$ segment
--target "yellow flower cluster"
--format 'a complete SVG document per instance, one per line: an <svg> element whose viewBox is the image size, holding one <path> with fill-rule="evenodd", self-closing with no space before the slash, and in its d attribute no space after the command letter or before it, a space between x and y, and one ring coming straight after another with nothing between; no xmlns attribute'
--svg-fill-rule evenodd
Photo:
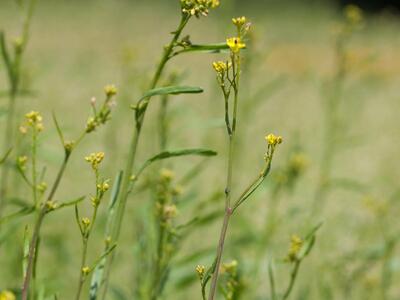
<svg viewBox="0 0 400 300"><path fill-rule="evenodd" d="M87 228L87 226L88 228L91 222L89 218L85 217L83 217L81 221L82 221L83 226Z"/></svg>
<svg viewBox="0 0 400 300"><path fill-rule="evenodd" d="M281 144L283 140L281 136L277 136L273 134L270 134L265 137L265 138L268 143L268 145L275 146L278 144Z"/></svg>
<svg viewBox="0 0 400 300"><path fill-rule="evenodd" d="M84 266L82 269L83 276L84 275L88 275L90 272L90 268L88 266Z"/></svg>
<svg viewBox="0 0 400 300"><path fill-rule="evenodd" d="M232 21L234 25L235 25L239 28L241 28L245 23L246 25L246 17L242 16L243 17L232 18Z"/></svg>
<svg viewBox="0 0 400 300"><path fill-rule="evenodd" d="M104 152L99 152L95 153L92 153L89 155L85 157L85 160L90 163L91 163L93 170L97 170L99 165L102 161L103 160L105 155Z"/></svg>
<svg viewBox="0 0 400 300"><path fill-rule="evenodd" d="M175 176L174 172L173 171L169 169L164 168L160 170L160 174L161 178L167 181L171 181Z"/></svg>
<svg viewBox="0 0 400 300"><path fill-rule="evenodd" d="M221 75L226 73L225 72L232 66L232 63L230 62L227 63L222 61L216 61L218 62L213 62L213 67L216 72Z"/></svg>
<svg viewBox="0 0 400 300"><path fill-rule="evenodd" d="M358 6L354 5L349 5L345 7L345 16L347 20L351 23L355 25L361 23L363 19L363 13L361 9Z"/></svg>
<svg viewBox="0 0 400 300"><path fill-rule="evenodd" d="M197 273L201 280L203 278L205 271L205 266L203 265L197 265L196 270Z"/></svg>
<svg viewBox="0 0 400 300"><path fill-rule="evenodd" d="M240 37L231 37L233 38L228 38L226 41L227 44L233 53L237 53L242 49L246 47L246 44L242 42Z"/></svg>
<svg viewBox="0 0 400 300"><path fill-rule="evenodd" d="M104 193L109 190L110 186L109 184L109 180L105 180L104 182L97 184L97 189L102 193Z"/></svg>
<svg viewBox="0 0 400 300"><path fill-rule="evenodd" d="M175 204L171 204L169 205L165 205L163 208L163 217L166 219L171 219L177 216L178 212L178 210Z"/></svg>
<svg viewBox="0 0 400 300"><path fill-rule="evenodd" d="M201 16L207 16L210 8L215 8L219 6L220 2L219 0L181 0L182 13L192 16L200 17Z"/></svg>
<svg viewBox="0 0 400 300"><path fill-rule="evenodd" d="M16 300L16 297L14 293L10 291L6 290L5 290L1 292L0 293L0 300Z"/></svg>
<svg viewBox="0 0 400 300"><path fill-rule="evenodd" d="M303 240L299 237L296 235L292 235L291 240L290 246L287 257L290 262L296 261L298 257L297 257L303 245Z"/></svg>
<svg viewBox="0 0 400 300"><path fill-rule="evenodd" d="M21 125L20 128L20 132L24 134L27 133L27 128L26 126L36 129L39 132L43 130L44 129L43 122L42 124L43 119L39 112L35 111L32 111L24 115L26 116L25 117L26 121L25 125Z"/></svg>
<svg viewBox="0 0 400 300"><path fill-rule="evenodd" d="M25 169L28 158L27 156L19 156L17 159L17 164L20 169L23 170Z"/></svg>
<svg viewBox="0 0 400 300"><path fill-rule="evenodd" d="M228 263L224 263L221 267L221 273L224 273L235 274L237 270L238 264L237 260L234 260Z"/></svg>
<svg viewBox="0 0 400 300"><path fill-rule="evenodd" d="M117 94L117 89L115 85L111 84L110 85L106 85L104 88L104 91L107 97L109 98Z"/></svg>

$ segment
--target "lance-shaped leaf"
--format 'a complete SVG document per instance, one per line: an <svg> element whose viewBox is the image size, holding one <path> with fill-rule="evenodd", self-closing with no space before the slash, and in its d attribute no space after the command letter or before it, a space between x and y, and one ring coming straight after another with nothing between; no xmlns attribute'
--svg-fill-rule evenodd
<svg viewBox="0 0 400 300"><path fill-rule="evenodd" d="M228 50L229 48L229 46L225 43L218 43L214 44L208 44L204 45L200 44L193 44L186 47L182 50L176 52L178 53L195 52L195 51L200 52L205 52L218 53L223 51L224 50Z"/></svg>
<svg viewBox="0 0 400 300"><path fill-rule="evenodd" d="M171 95L188 94L192 94L201 93L205 90L199 87L189 86L165 86L167 87L163 87L152 89L148 91L143 95L139 101L148 98L159 95Z"/></svg>
<svg viewBox="0 0 400 300"><path fill-rule="evenodd" d="M35 207L33 206L25 206L19 210L4 217L0 219L0 224L2 224L10 221L14 219L28 215L34 212L35 211Z"/></svg>
<svg viewBox="0 0 400 300"><path fill-rule="evenodd" d="M161 160L175 157L192 155L199 156L214 156L218 153L214 151L209 149L195 148L193 149L188 149L169 151L164 151L152 157L145 162L139 170L136 175L137 178L141 173L142 173L144 169L154 162Z"/></svg>

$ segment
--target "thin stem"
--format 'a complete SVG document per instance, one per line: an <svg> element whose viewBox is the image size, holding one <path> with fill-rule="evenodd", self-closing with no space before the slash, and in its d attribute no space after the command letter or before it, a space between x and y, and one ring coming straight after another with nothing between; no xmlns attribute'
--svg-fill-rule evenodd
<svg viewBox="0 0 400 300"><path fill-rule="evenodd" d="M228 127L228 134L230 131L229 140L228 167L227 170L227 182L225 190L225 213L223 223L221 230L219 241L217 249L217 256L216 261L215 270L213 274L210 288L208 300L213 300L215 296L218 280L219 274L219 270L221 263L224 247L227 232L230 218L233 212L231 205L231 195L233 171L234 151L234 146L236 131L237 118L238 96L238 85L240 69L240 57L232 54L232 67L236 76L233 86L234 92L234 106L232 118L232 125L231 132ZM235 63L237 58L237 66ZM227 128L229 125L227 122Z"/></svg>
<svg viewBox="0 0 400 300"><path fill-rule="evenodd" d="M37 136L37 131L35 127L34 125L33 129L32 140L32 189L34 204L36 208L38 206L37 191L37 173L36 164Z"/></svg>
<svg viewBox="0 0 400 300"><path fill-rule="evenodd" d="M113 230L112 238L114 242L117 242L119 237L124 215L127 200L131 189L130 186L130 179L134 167L138 145L144 118L150 98L144 100L144 106L141 114L137 120L130 146L130 152L128 157L121 188L121 192L119 196L118 206L116 216L116 223ZM166 65L171 57L174 47L191 16L182 15L178 29L173 33L173 37L168 45L164 50L163 55L152 80L150 85L150 89L155 88L158 83ZM106 273L106 277L104 281L104 285L103 300L106 296L108 283L110 275L110 269L116 252L113 252L110 257Z"/></svg>
<svg viewBox="0 0 400 300"><path fill-rule="evenodd" d="M283 296L282 300L284 300L288 299L291 293L294 286L294 284L296 280L298 272L300 266L301 260L296 260L295 264L291 273L290 281L288 286Z"/></svg>
<svg viewBox="0 0 400 300"><path fill-rule="evenodd" d="M55 181L52 187L46 202L43 203L39 212L35 225L32 239L30 243L28 257L27 270L25 275L23 284L22 289L22 293L21 300L27 300L29 289L30 282L33 268L33 263L35 258L37 245L39 237L41 226L45 215L47 210L46 203L52 200L57 190L67 165L70 155L66 155L60 168Z"/></svg>
<svg viewBox="0 0 400 300"><path fill-rule="evenodd" d="M78 285L77 293L75 299L78 300L80 299L80 297L84 281L84 276L83 269L86 265L86 261L88 245L88 237L83 237L83 249L81 261L80 274L79 278Z"/></svg>

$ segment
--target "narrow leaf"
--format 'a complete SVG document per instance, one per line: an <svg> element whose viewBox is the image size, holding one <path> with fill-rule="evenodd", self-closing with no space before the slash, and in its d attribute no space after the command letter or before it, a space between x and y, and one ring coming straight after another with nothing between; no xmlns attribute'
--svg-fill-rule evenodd
<svg viewBox="0 0 400 300"><path fill-rule="evenodd" d="M213 156L217 155L217 152L207 149L196 148L194 149L189 149L170 151L165 151L158 154L152 157L145 162L142 166L137 173L137 176L141 174L145 168L149 166L151 164L156 161L170 158L175 157L192 155L201 156Z"/></svg>
<svg viewBox="0 0 400 300"><path fill-rule="evenodd" d="M202 93L203 89L199 87L185 86L166 86L168 87L163 87L152 89L148 91L144 94L140 100L142 100L153 96L160 95L170 95L187 94Z"/></svg>
<svg viewBox="0 0 400 300"><path fill-rule="evenodd" d="M195 51L200 52L205 52L218 53L224 50L228 50L229 48L229 46L225 43L218 43L214 44L209 44L205 45L197 44L193 44L189 46L178 52L178 53L195 52Z"/></svg>

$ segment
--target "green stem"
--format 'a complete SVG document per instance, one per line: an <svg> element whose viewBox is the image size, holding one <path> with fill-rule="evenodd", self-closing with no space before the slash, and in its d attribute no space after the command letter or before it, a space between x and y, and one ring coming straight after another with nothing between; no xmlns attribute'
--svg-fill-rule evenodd
<svg viewBox="0 0 400 300"><path fill-rule="evenodd" d="M80 274L79 278L78 285L77 293L75 299L78 300L80 299L80 297L82 289L85 279L84 277L87 276L83 273L83 269L86 265L86 261L88 245L88 237L83 237L83 249L81 261Z"/></svg>
<svg viewBox="0 0 400 300"><path fill-rule="evenodd" d="M229 138L228 168L227 169L227 182L225 190L225 213L220 235L217 250L215 270L212 277L208 300L213 300L215 296L218 280L219 274L219 270L221 263L224 247L227 232L229 224L230 218L232 216L233 210L231 206L231 195L233 171L234 151L234 145L236 132L237 116L238 98L238 94L240 68L240 57L232 54L232 67L234 71L235 78L233 87L234 89L234 105L232 119L232 127L230 131L229 124L226 120L226 125L230 133ZM236 58L237 60L237 65L235 69L235 66Z"/></svg>
<svg viewBox="0 0 400 300"><path fill-rule="evenodd" d="M29 291L29 287L33 269L33 266L35 258L37 245L40 233L41 226L47 210L46 203L52 200L57 190L62 178L66 168L70 155L66 155L57 175L56 179L54 183L47 199L42 205L37 218L35 225L32 239L30 243L28 257L27 270L23 282L21 300L27 300Z"/></svg>
<svg viewBox="0 0 400 300"><path fill-rule="evenodd" d="M296 280L300 265L301 261L302 260L296 260L295 264L291 273L290 281L288 286L283 296L282 300L284 300L288 299L291 293L294 286L294 284Z"/></svg>
<svg viewBox="0 0 400 300"><path fill-rule="evenodd" d="M150 98L146 98L144 102L143 110L141 116L136 120L136 124L130 146L130 151L124 173L124 176L121 187L121 194L120 192L116 216L116 222L112 234L112 239L115 243L118 241L121 229L126 205L130 190L130 179L134 167L138 145L144 118ZM180 23L177 30L173 33L173 37L168 46L164 50L163 55L152 80L150 85L150 89L155 88L159 81L166 64L169 60L175 45L179 38L183 30L190 18L186 15L182 15ZM110 257L106 273L106 277L104 281L104 286L103 299L105 299L110 275L110 269L115 256L115 252L113 252Z"/></svg>

